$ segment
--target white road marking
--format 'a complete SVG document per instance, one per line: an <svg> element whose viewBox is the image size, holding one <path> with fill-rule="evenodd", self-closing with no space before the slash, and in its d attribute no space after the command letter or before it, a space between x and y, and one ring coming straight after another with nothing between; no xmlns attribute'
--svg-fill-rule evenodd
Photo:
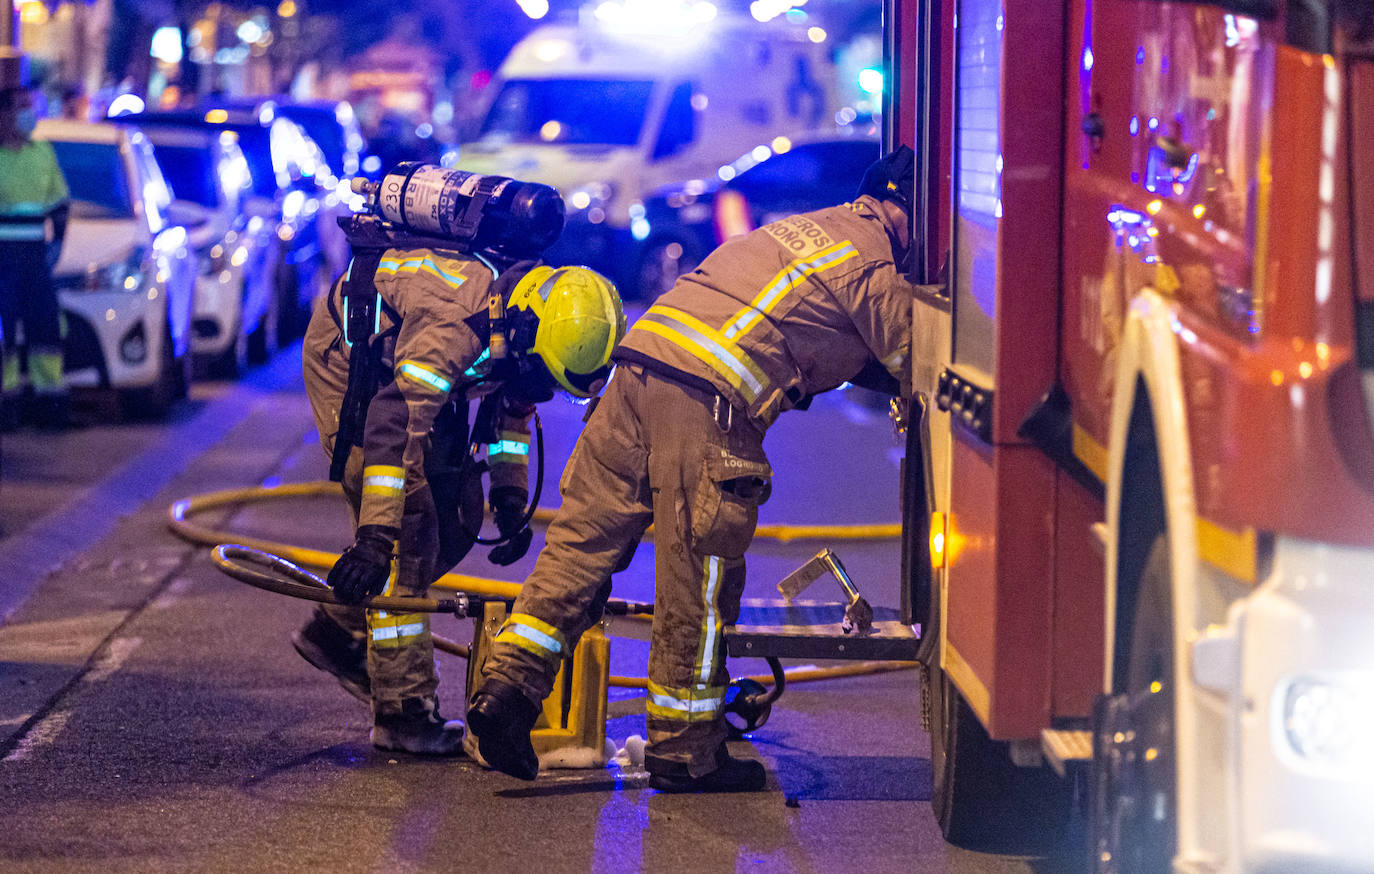
<svg viewBox="0 0 1374 874"><path fill-rule="evenodd" d="M14 749L5 757L4 762L15 762L25 760L37 749L51 744L62 731L73 713L72 709L61 709L51 713L39 722L26 734L22 737Z"/></svg>
<svg viewBox="0 0 1374 874"><path fill-rule="evenodd" d="M121 667L128 657L142 642L141 638L118 638L112 641L106 651L102 654L83 679L85 683L91 684L103 681L113 674Z"/></svg>
<svg viewBox="0 0 1374 874"><path fill-rule="evenodd" d="M37 750L52 744L61 733L75 711L69 706L63 706L53 711L37 723L19 741L15 748L4 758L3 762L22 761L30 757ZM91 684L103 681L119 670L133 651L141 645L143 639L136 637L114 639L82 679L84 683ZM16 721L22 723L24 717Z"/></svg>
<svg viewBox="0 0 1374 874"><path fill-rule="evenodd" d="M152 605L153 609L160 610L165 610L177 604L183 595L190 586L191 582L190 578L183 577L174 580L169 584L165 591L156 598Z"/></svg>

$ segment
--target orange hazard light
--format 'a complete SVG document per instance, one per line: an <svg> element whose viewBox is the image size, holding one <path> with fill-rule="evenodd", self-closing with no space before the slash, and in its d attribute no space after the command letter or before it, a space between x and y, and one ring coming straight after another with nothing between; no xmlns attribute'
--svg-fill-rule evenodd
<svg viewBox="0 0 1374 874"><path fill-rule="evenodd" d="M930 551L932 568L937 569L945 567L946 553L946 515L942 512L937 511L932 513L930 527Z"/></svg>

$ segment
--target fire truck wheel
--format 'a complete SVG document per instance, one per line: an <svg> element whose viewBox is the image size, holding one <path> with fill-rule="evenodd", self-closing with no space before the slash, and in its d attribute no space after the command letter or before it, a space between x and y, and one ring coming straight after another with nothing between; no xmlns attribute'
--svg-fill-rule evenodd
<svg viewBox="0 0 1374 874"><path fill-rule="evenodd" d="M1170 869L1177 845L1174 722L1174 657L1170 554L1166 536L1161 534L1154 540L1141 576L1132 619L1124 684L1120 694L1100 699L1095 710L1093 773L1091 782L1090 851L1093 872L1100 874L1149 874Z"/></svg>
<svg viewBox="0 0 1374 874"><path fill-rule="evenodd" d="M932 806L943 835L950 843L970 849L1016 853L1041 852L1055 848L1063 837L1072 807L1072 782L1058 778L1043 762L1038 768L1019 767L1012 761L1008 743L991 739L978 717L944 671L934 669L930 681L932 721L931 734Z"/></svg>

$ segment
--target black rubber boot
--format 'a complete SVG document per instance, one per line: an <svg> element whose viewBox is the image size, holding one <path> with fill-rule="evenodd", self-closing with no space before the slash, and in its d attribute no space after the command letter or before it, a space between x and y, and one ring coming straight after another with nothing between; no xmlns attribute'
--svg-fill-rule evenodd
<svg viewBox="0 0 1374 874"><path fill-rule="evenodd" d="M370 679L367 672L365 641L358 640L323 613L316 611L309 622L293 634L292 643L298 653L313 666L334 676L342 687L361 702L371 706Z"/></svg>
<svg viewBox="0 0 1374 874"><path fill-rule="evenodd" d="M453 756L462 755L463 725L459 720L446 721L434 710L422 713L381 714L376 717L370 736L372 744L379 749L431 756Z"/></svg>
<svg viewBox="0 0 1374 874"><path fill-rule="evenodd" d="M698 777L691 776L685 763L661 762L646 756L646 767L649 772L649 786L661 792L670 793L717 793L762 791L766 784L766 771L762 763L754 760L732 758L723 743L716 753L717 769Z"/></svg>
<svg viewBox="0 0 1374 874"><path fill-rule="evenodd" d="M467 715L468 725L477 738L479 751L488 764L499 771L522 780L532 781L537 777L539 762L529 737L538 716L538 708L518 688L497 680L486 679L473 697Z"/></svg>

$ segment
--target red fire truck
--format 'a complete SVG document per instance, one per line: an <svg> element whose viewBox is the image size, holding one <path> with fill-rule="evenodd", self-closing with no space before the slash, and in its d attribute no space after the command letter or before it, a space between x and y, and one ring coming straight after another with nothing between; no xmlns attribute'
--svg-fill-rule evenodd
<svg viewBox="0 0 1374 874"><path fill-rule="evenodd" d="M924 626L936 817L951 841L994 845L1014 828L1047 834L1081 801L1096 871L1374 871L1374 638L1374 4L1367 0L886 0L890 71L887 141L917 150L914 370L904 495L906 618Z"/></svg>

